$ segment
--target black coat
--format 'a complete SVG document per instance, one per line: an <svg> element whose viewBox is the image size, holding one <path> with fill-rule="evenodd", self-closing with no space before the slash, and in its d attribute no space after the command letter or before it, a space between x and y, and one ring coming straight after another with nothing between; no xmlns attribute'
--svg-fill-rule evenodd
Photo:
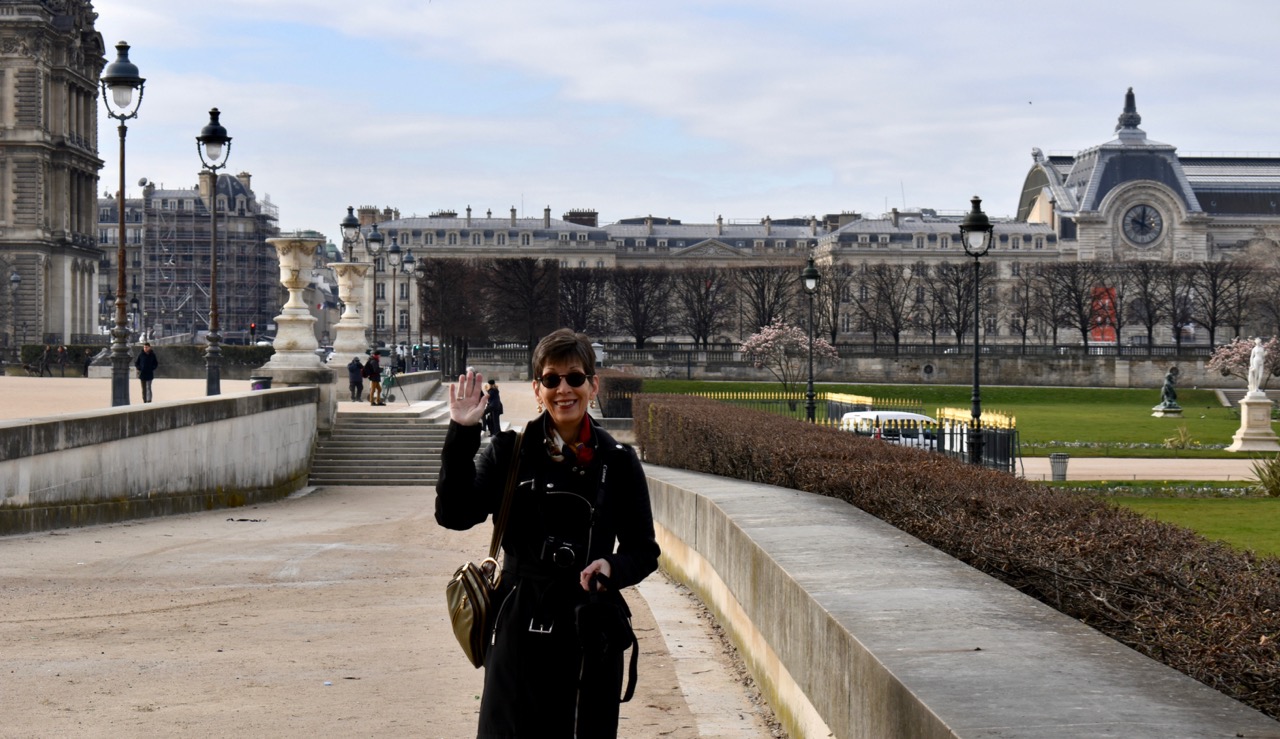
<svg viewBox="0 0 1280 739"><path fill-rule="evenodd" d="M154 372L159 367L158 359L153 351L149 352L141 351L135 361L135 366L139 373L139 380L150 381L154 379Z"/></svg>
<svg viewBox="0 0 1280 739"><path fill-rule="evenodd" d="M517 490L503 543L503 575L495 600L496 615L492 645L486 657L485 687L480 709L479 737L574 737L592 737L615 736L622 682L622 651L584 659L575 622L575 608L588 600L577 579L585 564L600 558L610 561L613 592L637 583L656 569L659 550L655 537L646 479L638 457L630 447L620 444L593 422L594 460L584 467L552 461L545 446L544 415L528 425L520 455ZM482 522L499 509L516 433L499 433L476 463L481 427L449 424L437 486L436 521L447 528L463 530ZM562 568L549 559L553 552L568 548L576 553L572 563ZM587 510L596 509L592 526Z"/></svg>
<svg viewBox="0 0 1280 739"><path fill-rule="evenodd" d="M349 384L356 385L363 385L364 367L357 358L353 358L351 362L347 365L349 380Z"/></svg>

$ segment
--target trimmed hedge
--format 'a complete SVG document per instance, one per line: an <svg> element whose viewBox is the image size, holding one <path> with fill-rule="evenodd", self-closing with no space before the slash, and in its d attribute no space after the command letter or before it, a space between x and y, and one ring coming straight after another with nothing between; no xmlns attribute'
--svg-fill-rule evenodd
<svg viewBox="0 0 1280 739"><path fill-rule="evenodd" d="M635 398L635 437L646 462L827 495L845 501L1127 645L1277 719L1280 712L1280 559L1238 552L1179 526L1151 520L1101 499L1059 491L1000 472L974 467L948 457L690 396L643 395Z"/></svg>

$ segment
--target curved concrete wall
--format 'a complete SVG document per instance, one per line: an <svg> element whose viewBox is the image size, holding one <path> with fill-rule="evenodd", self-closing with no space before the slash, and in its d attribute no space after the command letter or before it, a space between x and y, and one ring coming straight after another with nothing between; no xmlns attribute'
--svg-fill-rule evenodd
<svg viewBox="0 0 1280 739"><path fill-rule="evenodd" d="M0 422L0 535L237 505L284 496L304 486L317 433L316 404L319 391L313 387L262 391L196 400L126 406L84 413Z"/></svg>
<svg viewBox="0 0 1280 739"><path fill-rule="evenodd" d="M687 584L719 618L792 737L932 738L937 737L1183 737L1280 736L1280 723L1116 642L842 501L792 490L646 465L664 568Z"/></svg>

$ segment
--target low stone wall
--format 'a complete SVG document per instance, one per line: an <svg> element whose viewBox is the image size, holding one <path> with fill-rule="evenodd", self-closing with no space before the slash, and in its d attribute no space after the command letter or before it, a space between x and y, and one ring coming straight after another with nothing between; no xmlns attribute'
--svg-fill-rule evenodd
<svg viewBox="0 0 1280 739"><path fill-rule="evenodd" d="M0 422L0 534L10 534L241 505L282 497L305 486L317 432L317 391L316 387L258 391L203 399L126 406L89 412Z"/></svg>
<svg viewBox="0 0 1280 739"><path fill-rule="evenodd" d="M758 683L792 736L885 738L1122 736L1139 737L1280 736L1280 723L1116 642L841 501L812 494L678 470L646 465L664 567L698 594L737 645Z"/></svg>

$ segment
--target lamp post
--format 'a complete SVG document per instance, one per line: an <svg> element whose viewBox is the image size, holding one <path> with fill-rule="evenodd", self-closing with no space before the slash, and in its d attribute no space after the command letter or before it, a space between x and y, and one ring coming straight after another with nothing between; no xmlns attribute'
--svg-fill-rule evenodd
<svg viewBox="0 0 1280 739"><path fill-rule="evenodd" d="M392 294L391 321L393 330L392 353L392 362L394 367L395 359L398 355L398 324L396 312L396 298L397 276L400 271L403 254L398 243L398 238L393 236L387 250L387 262L390 267Z"/></svg>
<svg viewBox="0 0 1280 739"><path fill-rule="evenodd" d="M411 249L406 251L399 270L399 274L405 275L411 280L416 266L416 262ZM411 319L413 314L412 307L412 291L408 291L406 299L407 304L406 309L407 314ZM412 322L406 324L406 344L412 344ZM403 356L397 343L397 353L398 361L402 360ZM398 313L392 317L398 324Z"/></svg>
<svg viewBox="0 0 1280 739"><path fill-rule="evenodd" d="M961 238L966 254L973 257L974 330L973 379L971 421L968 432L968 455L970 464L981 465L983 461L983 440L981 426L980 373L980 258L987 254L991 244L994 228L986 214L980 209L981 199L975 195L971 200L972 208L959 227Z"/></svg>
<svg viewBox="0 0 1280 739"><path fill-rule="evenodd" d="M353 206L348 206L347 211L347 215L341 220L340 227L343 240L345 261L350 262L353 260L353 249L360 236L360 226L358 218L354 214L354 210Z"/></svg>
<svg viewBox="0 0 1280 739"><path fill-rule="evenodd" d="M11 327L10 339L13 346L13 355L12 360L15 364L20 363L20 358L17 333L17 303L20 286L22 279L20 274L15 267L9 277L9 287L11 295L10 309Z"/></svg>
<svg viewBox="0 0 1280 739"><path fill-rule="evenodd" d="M411 321L410 330L412 331L415 322L417 327L417 340L418 352L414 355L415 367L422 370L426 369L428 352L422 343L422 306L420 284L426 273L426 265L420 260L415 260L413 267L413 273L414 287L410 294L411 300L410 315ZM419 310L416 319L412 308L412 299L415 294L419 296Z"/></svg>
<svg viewBox="0 0 1280 739"><path fill-rule="evenodd" d="M372 341L375 352L378 345L377 304L377 289L378 257L383 253L384 237L378 230L377 224L373 223L369 235L365 238L366 248L373 263L373 282L372 313L371 319L372 325Z"/></svg>
<svg viewBox="0 0 1280 739"><path fill-rule="evenodd" d="M130 358L127 342L129 332L125 325L126 294L125 247L126 236L125 213L125 146L127 130L125 121L136 117L141 103L145 80L139 76L139 70L128 58L129 45L122 40L116 46L118 58L105 68L100 81L107 114L119 121L119 187L117 195L118 225L117 279L115 324L111 334L113 339L111 347L112 377L112 406L129 405L128 378Z"/></svg>
<svg viewBox="0 0 1280 739"><path fill-rule="evenodd" d="M229 154L231 139L219 121L220 112L216 107L209 111L210 119L196 138L198 152L203 166L208 170L211 223L211 281L209 330L207 334L208 346L206 352L206 396L220 395L220 340L217 290L218 286L217 223L218 206L217 201L217 170L225 167Z"/></svg>
<svg viewBox="0 0 1280 739"><path fill-rule="evenodd" d="M806 420L811 423L815 423L815 396L813 380L814 375L813 360L814 328L814 297L821 277L815 266L812 254L809 254L807 265L802 272L803 285L808 297L809 309L808 334L808 379L806 395Z"/></svg>

